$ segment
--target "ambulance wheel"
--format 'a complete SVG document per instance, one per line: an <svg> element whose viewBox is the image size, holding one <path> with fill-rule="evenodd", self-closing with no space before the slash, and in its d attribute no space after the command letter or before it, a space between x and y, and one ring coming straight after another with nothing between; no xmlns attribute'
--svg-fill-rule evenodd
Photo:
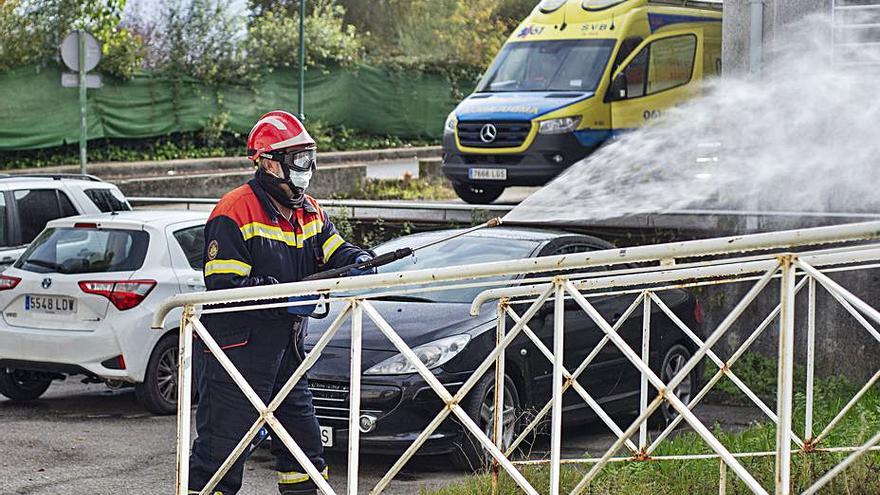
<svg viewBox="0 0 880 495"><path fill-rule="evenodd" d="M489 204L499 198L504 191L505 186L461 183L453 182L453 189L460 198L466 202L472 204Z"/></svg>
<svg viewBox="0 0 880 495"><path fill-rule="evenodd" d="M152 353L147 366L144 382L135 385L135 395L142 406L150 412L159 415L169 415L177 412L177 386L178 379L177 375L179 350L178 345L178 335L170 334L159 340Z"/></svg>
<svg viewBox="0 0 880 495"><path fill-rule="evenodd" d="M47 390L53 380L41 373L21 370L7 369L0 369L0 393L13 401L29 401L37 399Z"/></svg>

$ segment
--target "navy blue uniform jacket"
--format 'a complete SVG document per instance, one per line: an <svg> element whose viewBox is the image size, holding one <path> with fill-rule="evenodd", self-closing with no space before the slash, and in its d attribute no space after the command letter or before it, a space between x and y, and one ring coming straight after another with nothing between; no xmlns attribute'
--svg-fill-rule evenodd
<svg viewBox="0 0 880 495"><path fill-rule="evenodd" d="M367 252L343 240L326 213L311 196L305 195L303 207L294 209L290 222L281 215L257 180L253 179L247 183L226 194L214 208L205 227L204 277L207 289L214 290L270 284L270 276L282 283L298 281L323 269L334 268L353 263L358 256ZM237 320L236 316L286 319L286 308L278 310L249 311L238 314L205 315L225 318L210 318L216 324L229 318Z"/></svg>

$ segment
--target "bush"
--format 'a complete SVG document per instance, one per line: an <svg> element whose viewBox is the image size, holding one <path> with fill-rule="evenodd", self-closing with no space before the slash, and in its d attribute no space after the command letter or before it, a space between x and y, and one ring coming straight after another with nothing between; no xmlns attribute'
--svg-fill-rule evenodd
<svg viewBox="0 0 880 495"><path fill-rule="evenodd" d="M306 46L306 66L351 65L362 59L362 42L357 36L356 27L343 23L344 9L332 0L317 0L309 3L305 22ZM262 12L251 20L248 27L248 38L247 43L249 55L259 67L290 67L299 65L299 21L298 14L292 14L289 8L276 6Z"/></svg>

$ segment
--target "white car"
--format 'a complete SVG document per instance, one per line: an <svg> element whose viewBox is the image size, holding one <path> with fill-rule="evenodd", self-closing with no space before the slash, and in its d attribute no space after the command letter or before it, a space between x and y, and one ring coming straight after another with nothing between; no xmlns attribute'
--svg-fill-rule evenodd
<svg viewBox="0 0 880 495"><path fill-rule="evenodd" d="M173 294L204 290L203 263L204 228L208 212L162 210L158 211L131 211L70 217L51 221L14 265L0 274L0 393L14 400L33 400L43 394L53 380L72 375L85 375L86 381L106 383L112 387L133 384L139 401L150 411L157 414L169 414L175 412L177 399L176 375L178 351L177 324L180 314L170 316L163 331L151 330L151 318L156 306Z"/></svg>
<svg viewBox="0 0 880 495"><path fill-rule="evenodd" d="M45 227L48 222L54 219L76 215L118 211L127 211L132 209L122 192L116 186L89 175L75 174L26 174L13 176L0 174L0 268L10 265L23 253L27 246Z"/></svg>

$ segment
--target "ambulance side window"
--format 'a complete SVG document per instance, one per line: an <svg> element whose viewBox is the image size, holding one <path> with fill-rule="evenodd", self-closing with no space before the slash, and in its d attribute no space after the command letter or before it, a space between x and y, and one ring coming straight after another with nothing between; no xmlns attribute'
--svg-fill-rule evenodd
<svg viewBox="0 0 880 495"><path fill-rule="evenodd" d="M645 86L647 78L647 69L650 50L650 44L637 55L623 71L626 79L626 99L637 98L645 95Z"/></svg>
<svg viewBox="0 0 880 495"><path fill-rule="evenodd" d="M623 71L626 81L625 99L631 99L657 93L688 84L691 80L694 67L696 51L696 35L682 35L657 40L647 45L632 60Z"/></svg>
<svg viewBox="0 0 880 495"><path fill-rule="evenodd" d="M637 46L642 42L643 38L637 36L635 37L630 37L625 39L621 42L620 47L613 63L611 73L613 74L624 60L628 57Z"/></svg>
<svg viewBox="0 0 880 495"><path fill-rule="evenodd" d="M695 35L685 35L660 39L651 43L648 67L647 94L653 94L687 84L691 79L693 73L697 41Z"/></svg>

